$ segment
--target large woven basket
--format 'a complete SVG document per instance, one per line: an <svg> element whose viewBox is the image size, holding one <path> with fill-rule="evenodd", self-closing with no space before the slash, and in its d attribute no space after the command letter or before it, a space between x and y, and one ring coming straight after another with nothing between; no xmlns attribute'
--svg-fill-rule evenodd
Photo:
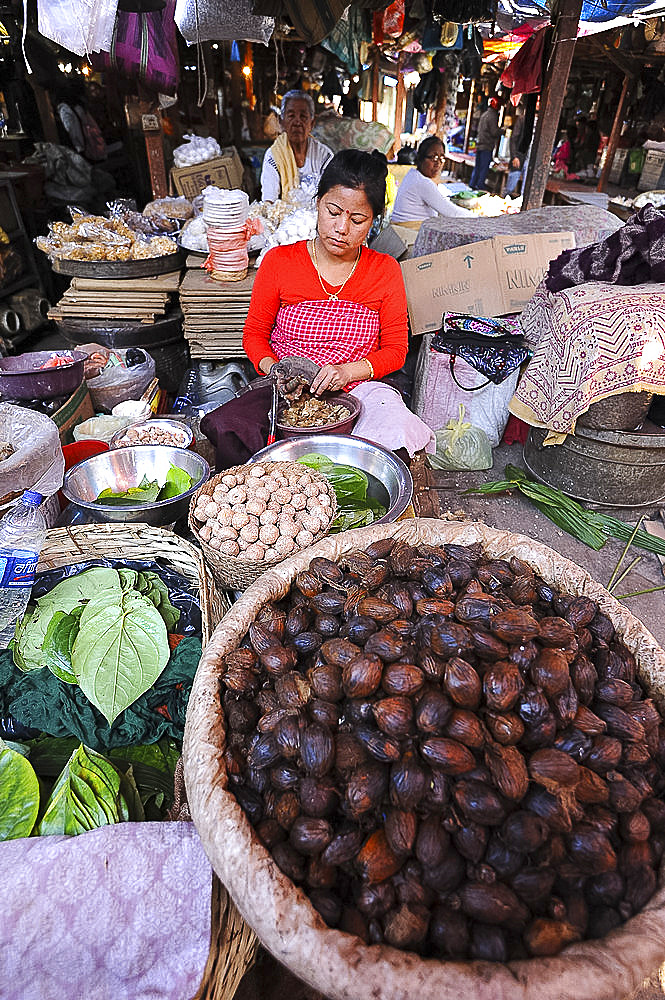
<svg viewBox="0 0 665 1000"><path fill-rule="evenodd" d="M37 568L40 572L101 558L136 560L153 560L180 574L199 590L201 604L203 643L207 643L215 627L230 607L228 596L218 589L198 547L165 529L138 524L96 524L55 529L48 531ZM245 922L217 877L213 875L212 884L210 946L207 961L199 988L193 1000L232 1000L242 977L254 960L259 941ZM146 849L149 850L151 830L146 829ZM188 818L186 805L179 818Z"/></svg>
<svg viewBox="0 0 665 1000"><path fill-rule="evenodd" d="M358 938L327 927L302 892L282 874L254 832L239 804L229 791L222 754L225 744L225 721L219 692L225 654L237 646L260 607L267 601L284 597L294 577L317 555L335 560L344 552L389 537L413 544L480 543L493 558L516 556L526 562L547 581L571 594L590 596L612 620L619 635L636 657L641 678L662 706L665 700L665 653L643 625L582 569L547 547L528 538L475 523L462 524L419 519L349 531L331 537L269 571L240 598L216 630L199 665L188 709L183 755L190 810L208 857L239 909L266 948L298 977L334 1000L460 1000L618 1000L633 991L665 958L665 889L661 886L642 912L603 939L571 945L556 957L507 963L451 962L427 959L383 945L367 946Z"/></svg>
<svg viewBox="0 0 665 1000"><path fill-rule="evenodd" d="M198 589L200 596L202 620L202 637L204 646L208 641L213 630L230 606L227 595L218 589L197 547L168 530L141 524L118 524L85 525L57 528L48 532L39 560L38 572L101 558L135 560L155 560L180 574Z"/></svg>
<svg viewBox="0 0 665 1000"><path fill-rule="evenodd" d="M235 466L223 471L206 482L193 496L190 505L189 526L201 547L206 562L209 566L218 584L234 591L243 591L258 579L267 570L283 562L285 558L269 561L264 560L260 562L244 560L241 556L227 556L212 547L200 537L200 527L193 517L193 512L198 498L202 495L211 497L215 487L221 481L223 476L235 474L239 471L246 472L253 466ZM260 462L261 466L269 473L274 470L287 471L294 469L308 472L327 488L331 503L331 514L329 525L335 517L336 507L336 496L332 487L324 476L297 463L281 462ZM328 528L321 531L315 536L313 544L326 536Z"/></svg>

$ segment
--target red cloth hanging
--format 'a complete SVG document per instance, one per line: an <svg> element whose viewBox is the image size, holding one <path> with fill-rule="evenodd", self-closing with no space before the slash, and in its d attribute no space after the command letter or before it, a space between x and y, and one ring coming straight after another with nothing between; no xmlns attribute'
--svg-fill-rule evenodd
<svg viewBox="0 0 665 1000"><path fill-rule="evenodd" d="M531 37L527 39L506 67L500 79L505 86L512 89L511 101L516 107L523 94L540 93L542 86L544 48L548 25L545 25L537 30Z"/></svg>

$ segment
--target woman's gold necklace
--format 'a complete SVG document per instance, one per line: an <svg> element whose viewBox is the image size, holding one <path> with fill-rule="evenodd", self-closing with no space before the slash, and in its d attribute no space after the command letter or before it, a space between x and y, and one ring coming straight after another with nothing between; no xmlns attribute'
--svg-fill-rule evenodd
<svg viewBox="0 0 665 1000"><path fill-rule="evenodd" d="M324 292L328 297L328 301L338 301L339 295L354 273L360 260L362 247L359 248L357 256L351 270L346 278L333 294L325 288L324 281L321 275L318 264L316 249L315 238L312 241L312 254L313 260L319 281Z"/></svg>

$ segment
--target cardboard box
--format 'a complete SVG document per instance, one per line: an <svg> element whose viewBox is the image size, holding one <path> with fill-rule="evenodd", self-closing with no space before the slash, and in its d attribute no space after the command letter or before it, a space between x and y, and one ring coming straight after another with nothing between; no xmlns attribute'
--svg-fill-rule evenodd
<svg viewBox="0 0 665 1000"><path fill-rule="evenodd" d="M84 380L79 387L72 395L52 416L59 430L61 444L69 444L74 441L73 434L74 427L93 416L94 411L87 384Z"/></svg>
<svg viewBox="0 0 665 1000"><path fill-rule="evenodd" d="M177 193L191 200L199 195L205 187L212 185L226 189L242 188L243 178L243 168L242 163L235 147L228 147L222 151L222 156L187 167L171 169L171 184Z"/></svg>
<svg viewBox="0 0 665 1000"><path fill-rule="evenodd" d="M444 312L457 311L479 316L496 316L521 312L541 281L551 261L564 250L576 246L573 232L553 233L501 236L403 262L401 266L405 282L412 333L416 335L439 331Z"/></svg>

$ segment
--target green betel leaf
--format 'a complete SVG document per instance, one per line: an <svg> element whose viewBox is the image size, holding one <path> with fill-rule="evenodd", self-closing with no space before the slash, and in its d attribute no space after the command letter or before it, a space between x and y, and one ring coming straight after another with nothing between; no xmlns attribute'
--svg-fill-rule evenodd
<svg viewBox="0 0 665 1000"><path fill-rule="evenodd" d="M75 835L106 825L121 822L118 801L121 777L112 764L99 754L82 744L76 748L56 781L37 830L38 835L64 834Z"/></svg>
<svg viewBox="0 0 665 1000"><path fill-rule="evenodd" d="M158 575L150 570L140 574L144 579L144 589L139 588L140 592L155 605L165 623L168 632L172 632L180 618L180 611L171 603L167 587Z"/></svg>
<svg viewBox="0 0 665 1000"><path fill-rule="evenodd" d="M134 591L122 596L121 601L101 607L98 601L89 603L82 615L81 626L72 651L72 666L83 692L112 725L117 716L153 685L164 669L170 657L166 627L161 616L152 603Z"/></svg>
<svg viewBox="0 0 665 1000"><path fill-rule="evenodd" d="M27 837L31 834L38 816L40 799L39 782L34 770L28 759L20 753L12 749L0 740L0 841Z"/></svg>
<svg viewBox="0 0 665 1000"><path fill-rule="evenodd" d="M65 683L76 684L77 680L71 665L71 655L75 639L78 633L83 607L78 607L70 615L60 611L56 611L48 625L42 648L46 664L53 674Z"/></svg>
<svg viewBox="0 0 665 1000"><path fill-rule="evenodd" d="M158 496L158 500L170 499L181 495L191 488L192 484L192 479L187 472L173 465L168 470L165 483Z"/></svg>
<svg viewBox="0 0 665 1000"><path fill-rule="evenodd" d="M325 473L333 469L334 463L329 457L318 453L307 453L299 458L297 462L317 471Z"/></svg>
<svg viewBox="0 0 665 1000"><path fill-rule="evenodd" d="M118 571L122 591L127 592L133 589L136 589L139 573L135 570L120 568Z"/></svg>

